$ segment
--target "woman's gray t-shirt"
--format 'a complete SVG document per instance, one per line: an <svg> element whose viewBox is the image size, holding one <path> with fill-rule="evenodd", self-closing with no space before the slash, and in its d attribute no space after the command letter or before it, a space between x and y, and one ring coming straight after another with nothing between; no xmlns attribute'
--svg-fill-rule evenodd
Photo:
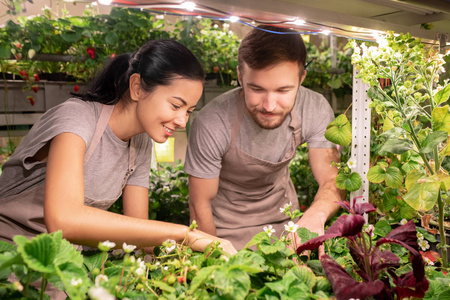
<svg viewBox="0 0 450 300"><path fill-rule="evenodd" d="M36 161L31 160L38 150L59 134L68 132L78 135L85 141L87 151L91 142L102 107L101 103L84 101L72 98L59 105L48 110L34 125L7 162L3 165L0 180L0 198L18 194L45 182L46 162ZM90 159L84 166L85 197L93 201L99 201L116 199L120 196L123 180L128 169L129 157L129 143L120 139L112 132L111 128L107 126L100 141ZM133 185L148 188L151 163L152 140L147 134L141 134L134 137L136 153L136 171L128 178L127 185Z"/></svg>

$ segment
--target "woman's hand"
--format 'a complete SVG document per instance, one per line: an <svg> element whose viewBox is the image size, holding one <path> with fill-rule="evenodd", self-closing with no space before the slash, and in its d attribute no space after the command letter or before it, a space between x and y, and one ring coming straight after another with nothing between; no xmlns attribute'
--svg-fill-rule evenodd
<svg viewBox="0 0 450 300"><path fill-rule="evenodd" d="M208 245L212 243L217 241L220 243L220 247L226 252L232 255L237 253L237 251L234 247L230 241L213 236L198 230L192 230L188 232L188 244L194 251L198 251L203 252Z"/></svg>

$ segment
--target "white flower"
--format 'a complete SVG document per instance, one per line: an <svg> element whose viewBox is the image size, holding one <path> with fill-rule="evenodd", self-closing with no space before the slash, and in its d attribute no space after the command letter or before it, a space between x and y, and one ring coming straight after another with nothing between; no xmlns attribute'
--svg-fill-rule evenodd
<svg viewBox="0 0 450 300"><path fill-rule="evenodd" d="M232 80L230 83L231 86L237 86L238 84L239 83L235 80Z"/></svg>
<svg viewBox="0 0 450 300"><path fill-rule="evenodd" d="M405 225L408 221L406 219L402 219L399 223L401 225Z"/></svg>
<svg viewBox="0 0 450 300"><path fill-rule="evenodd" d="M95 284L96 286L100 286L102 283L107 282L108 282L108 277L106 275L100 274L96 276L95 280Z"/></svg>
<svg viewBox="0 0 450 300"><path fill-rule="evenodd" d="M165 185L167 186L164 186L162 190L164 191L162 192L169 192L170 190L169 186Z"/></svg>
<svg viewBox="0 0 450 300"><path fill-rule="evenodd" d="M419 245L423 251L425 251L430 248L430 246L427 240L421 240L419 243Z"/></svg>
<svg viewBox="0 0 450 300"><path fill-rule="evenodd" d="M14 282L13 285L14 289L20 292L24 291L23 290L23 285L18 281Z"/></svg>
<svg viewBox="0 0 450 300"><path fill-rule="evenodd" d="M145 268L142 268L141 267L137 268L134 272L137 276L141 276L144 275L145 271Z"/></svg>
<svg viewBox="0 0 450 300"><path fill-rule="evenodd" d="M122 246L124 251L126 252L124 253L129 253L133 251L136 247L135 245L128 245L124 242Z"/></svg>
<svg viewBox="0 0 450 300"><path fill-rule="evenodd" d="M297 231L298 227L298 225L297 225L291 221L289 221L287 225L285 223L284 227L285 225L285 230L289 232L294 233Z"/></svg>
<svg viewBox="0 0 450 300"><path fill-rule="evenodd" d="M348 160L347 164L350 169L352 169L356 168L357 164L357 163L356 159L351 159L349 160Z"/></svg>
<svg viewBox="0 0 450 300"><path fill-rule="evenodd" d="M173 251L175 249L176 245L176 241L169 239L164 242L163 241L163 246L165 246L166 252L169 253Z"/></svg>
<svg viewBox="0 0 450 300"><path fill-rule="evenodd" d="M137 265L141 268L145 268L145 261L140 258L138 258L137 263Z"/></svg>
<svg viewBox="0 0 450 300"><path fill-rule="evenodd" d="M286 204L283 206L285 207L281 207L280 210L281 213L285 213L285 212L289 211L292 205L292 202L290 202Z"/></svg>
<svg viewBox="0 0 450 300"><path fill-rule="evenodd" d="M112 251L112 255L116 256L120 256L123 255L124 251L121 249L116 249Z"/></svg>
<svg viewBox="0 0 450 300"><path fill-rule="evenodd" d="M167 271L168 270L168 266L164 266L163 270Z"/></svg>
<svg viewBox="0 0 450 300"><path fill-rule="evenodd" d="M111 242L108 240L100 243L99 242L98 248L102 251L108 251L116 246L117 245L113 242Z"/></svg>
<svg viewBox="0 0 450 300"><path fill-rule="evenodd" d="M424 237L422 233L418 232L417 235L417 237L419 240L420 241L424 239Z"/></svg>
<svg viewBox="0 0 450 300"><path fill-rule="evenodd" d="M156 262L155 265L157 268L160 264L160 262Z"/></svg>
<svg viewBox="0 0 450 300"><path fill-rule="evenodd" d="M267 225L269 226L266 226L262 229L268 234L269 238L275 231L275 229L273 229L272 225Z"/></svg>
<svg viewBox="0 0 450 300"><path fill-rule="evenodd" d="M71 286L78 287L82 285L82 280L81 278L75 279L77 278L72 278L71 281Z"/></svg>
<svg viewBox="0 0 450 300"><path fill-rule="evenodd" d="M111 295L109 292L109 291L102 287L96 286L94 286L89 289L88 293L91 299L96 300L115 300L115 296Z"/></svg>
<svg viewBox="0 0 450 300"><path fill-rule="evenodd" d="M426 264L433 266L434 265L434 261L433 263L429 258L425 257L423 257L424 260Z"/></svg>

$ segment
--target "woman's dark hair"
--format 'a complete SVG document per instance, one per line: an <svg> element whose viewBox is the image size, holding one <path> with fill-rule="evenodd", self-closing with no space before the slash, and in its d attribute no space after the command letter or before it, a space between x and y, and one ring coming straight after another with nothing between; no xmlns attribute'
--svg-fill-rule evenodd
<svg viewBox="0 0 450 300"><path fill-rule="evenodd" d="M129 94L129 80L130 76L137 72L140 75L142 88L147 92L152 92L157 86L161 85L165 86L169 85L173 79L178 78L203 81L205 76L204 71L200 63L190 50L183 45L173 40L151 40L145 44L135 53L127 53L119 55L113 58L109 62L92 81L85 93L71 93L75 96L86 101L93 101L110 105L115 104L123 97L125 101L131 101Z"/></svg>
<svg viewBox="0 0 450 300"><path fill-rule="evenodd" d="M299 66L300 74L302 74L304 69L307 54L305 45L300 34L291 29L266 25L259 25L247 34L241 42L238 52L238 63L239 70L243 75L243 69L244 63L253 69L259 70L284 62L297 62Z"/></svg>

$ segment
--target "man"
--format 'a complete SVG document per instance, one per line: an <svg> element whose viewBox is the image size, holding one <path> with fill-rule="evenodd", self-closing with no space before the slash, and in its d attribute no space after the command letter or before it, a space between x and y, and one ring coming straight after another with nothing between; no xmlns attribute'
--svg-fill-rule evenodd
<svg viewBox="0 0 450 300"><path fill-rule="evenodd" d="M299 209L297 196L289 174L289 162L294 158L298 145L308 142L311 169L320 187L313 203L296 224L323 235L326 220L337 211L338 206L335 202L340 200L340 191L335 187L336 168L331 166L332 161L339 161L339 154L334 145L324 138L326 127L334 118L333 112L324 96L300 86L305 76L306 48L300 35L291 30L262 25L248 33L241 43L238 56L238 79L241 86L218 97L202 109L196 117L190 131L184 170L189 174L190 207L191 219L196 220L200 230L230 240L237 249L243 248L250 239L267 225L272 225L279 236L290 219L279 209L292 202L292 209Z"/></svg>

